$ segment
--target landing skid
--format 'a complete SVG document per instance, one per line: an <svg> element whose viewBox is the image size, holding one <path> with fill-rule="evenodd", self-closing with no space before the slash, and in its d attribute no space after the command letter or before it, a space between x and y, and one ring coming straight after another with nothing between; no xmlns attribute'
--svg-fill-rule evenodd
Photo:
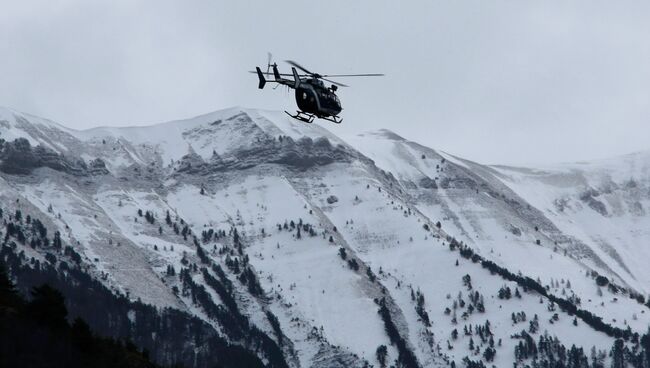
<svg viewBox="0 0 650 368"><path fill-rule="evenodd" d="M321 117L321 119L327 120L337 124L339 124L343 121L342 120L340 117L336 116L332 116L328 117Z"/></svg>
<svg viewBox="0 0 650 368"><path fill-rule="evenodd" d="M339 124L342 122L342 119L337 116L329 116L325 117L299 111L294 115L290 114L286 110L285 113L295 119L308 123L313 123L314 119L317 117L321 119L330 121L334 123Z"/></svg>
<svg viewBox="0 0 650 368"><path fill-rule="evenodd" d="M308 123L312 123L316 116L315 115L306 113L299 111L294 115L290 114L289 112L285 111L285 113L295 119Z"/></svg>

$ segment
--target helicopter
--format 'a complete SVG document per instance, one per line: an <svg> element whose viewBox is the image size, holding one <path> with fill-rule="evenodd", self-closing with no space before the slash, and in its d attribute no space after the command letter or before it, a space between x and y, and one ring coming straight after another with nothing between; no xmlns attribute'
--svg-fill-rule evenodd
<svg viewBox="0 0 650 368"><path fill-rule="evenodd" d="M308 123L312 123L316 117L338 124L342 123L342 119L338 116L342 109L340 101L336 93L339 87L349 87L346 85L326 78L383 76L385 74L335 74L324 75L317 73L313 73L296 62L291 60L285 61L292 66L292 74L284 74L279 72L276 63L271 64L271 56L269 53L269 58L267 62L267 71L263 72L260 67L256 67L256 71L250 73L257 73L259 80L258 88L262 90L267 82L276 83L279 85L285 85L289 88L295 89L295 97L298 108L296 114L285 113L295 119ZM273 76L273 80L267 80L265 76ZM324 80L332 84L329 87L325 85ZM292 76L293 79L283 78L287 76ZM301 70L303 74L297 72L296 68ZM269 73L271 68L274 73Z"/></svg>

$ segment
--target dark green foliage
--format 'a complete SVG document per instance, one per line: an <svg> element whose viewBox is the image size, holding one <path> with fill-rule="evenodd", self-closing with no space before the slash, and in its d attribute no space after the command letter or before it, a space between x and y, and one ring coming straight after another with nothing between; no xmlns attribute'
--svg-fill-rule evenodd
<svg viewBox="0 0 650 368"><path fill-rule="evenodd" d="M611 359L611 368L626 368L626 348L623 339L617 339L614 343L610 353Z"/></svg>
<svg viewBox="0 0 650 368"><path fill-rule="evenodd" d="M64 319L66 327L59 327L59 331L74 330L75 341L84 342L90 331L114 339L105 353L93 350L93 361L78 361L75 350L64 347L65 353L51 354L52 349L59 349L66 339L53 338L41 329L17 325L15 321L9 322L14 328L5 329L6 325L0 325L0 367L41 367L40 361L27 364L6 364L7 351L12 351L14 359L20 359L21 355L13 351L32 353L47 358L47 367L143 367L152 365L130 365L126 363L145 361L148 354L157 362L166 366L209 367L260 367L265 366L256 355L259 351L271 367L286 367L282 352L269 337L253 327L247 329L245 339L233 343L225 340L208 324L197 318L175 309L161 309L130 300L123 295L114 293L88 274L77 264L74 250L68 246L60 253L48 253L49 262L28 259L14 246L8 246L17 235L16 225L6 227L13 227L13 235L6 235L4 245L0 245L0 265L6 265L17 282L21 293L26 294L34 287L47 283L53 287L35 289L35 303L31 304L29 316L37 316L49 326L65 326L59 322ZM5 312L14 313L16 300L13 285L0 277L0 323L5 323ZM44 236L46 231L38 219L32 218L32 223L25 233L30 239L30 245L39 241L39 246L47 246ZM70 319L61 318L61 302L53 288L60 290L65 297L65 308ZM31 337L23 334L28 332L36 334L28 349L17 347L16 342L30 341ZM122 362L120 353L116 349L125 349L130 360ZM115 358L105 365L100 361L105 354ZM6 337L5 331L24 335ZM127 350L122 341L132 341ZM80 348L84 352L89 346L81 343ZM232 321L234 316L226 314L226 318ZM70 327L67 320L74 321ZM134 354L140 358L131 359ZM181 294L177 287L175 293ZM140 348L144 353L137 353Z"/></svg>
<svg viewBox="0 0 650 368"><path fill-rule="evenodd" d="M166 272L167 276L175 276L176 274L176 272L173 266L168 264Z"/></svg>
<svg viewBox="0 0 650 368"><path fill-rule="evenodd" d="M414 354L408 347L405 340L400 334L392 319L390 312L386 306L385 300L383 298L377 302L380 308L378 312L383 320L385 329L391 343L391 344L395 345L398 351L398 360L402 365L404 367L409 368L420 367L420 366Z"/></svg>
<svg viewBox="0 0 650 368"><path fill-rule="evenodd" d="M563 310L571 315L575 315L597 331L603 332L612 337L621 338L628 340L632 335L630 329L624 330L604 322L601 318L586 310L580 309L574 304L568 300L561 298L549 293L540 283L528 277L515 274L491 261L484 259L467 246L458 246L461 255L465 258L477 258L480 262L483 268L488 269L491 273L496 274L509 281L513 281L522 287L524 291L532 290L545 297L550 301L556 303ZM450 250L453 244L458 244L456 240L452 238L450 240Z"/></svg>
<svg viewBox="0 0 650 368"><path fill-rule="evenodd" d="M248 287L249 292L253 295L260 297L264 295L264 292L259 282L255 273L248 267L245 267L239 277L240 281Z"/></svg>
<svg viewBox="0 0 650 368"><path fill-rule="evenodd" d="M464 357L463 359L463 363L465 367L466 368L484 368L486 367L482 361L481 360L477 361L473 361L468 358L469 357Z"/></svg>
<svg viewBox="0 0 650 368"><path fill-rule="evenodd" d="M493 361L496 354L496 350L495 349L491 347L487 347L484 352L483 355L484 359L488 362L492 362Z"/></svg>
<svg viewBox="0 0 650 368"><path fill-rule="evenodd" d="M147 211L146 211L144 216L146 220L149 224L154 224L155 222L155 218L153 212ZM140 217L142 213L140 209L139 211Z"/></svg>
<svg viewBox="0 0 650 368"><path fill-rule="evenodd" d="M469 274L467 274L462 277L463 285L467 287L468 291L472 289L472 287L471 278Z"/></svg>
<svg viewBox="0 0 650 368"><path fill-rule="evenodd" d="M425 302L424 295L418 290L415 295L416 303L416 312L420 317L425 326L430 327L431 325L430 320L425 308Z"/></svg>
<svg viewBox="0 0 650 368"><path fill-rule="evenodd" d="M27 305L25 312L32 319L40 324L53 330L67 327L67 310L64 304L64 297L58 290L54 289L45 283L43 286L35 287L31 290L32 299Z"/></svg>
<svg viewBox="0 0 650 368"><path fill-rule="evenodd" d="M219 295L219 296L226 307L233 313L239 316L240 314L238 307L231 293L232 290L226 287L222 282L215 278L210 274L206 268L201 269L205 282ZM230 284L231 288L233 286Z"/></svg>
<svg viewBox="0 0 650 368"><path fill-rule="evenodd" d="M386 361L388 352L387 351L387 347L384 345L379 345L376 351L376 358L380 365L380 368L385 368L386 366Z"/></svg>
<svg viewBox="0 0 650 368"><path fill-rule="evenodd" d="M47 253L45 256L45 259L49 262L54 265L56 264L56 257L55 255L51 253Z"/></svg>
<svg viewBox="0 0 650 368"><path fill-rule="evenodd" d="M370 267L369 267L367 268L366 269L366 274L371 282L375 282L376 278L376 277L372 271Z"/></svg>
<svg viewBox="0 0 650 368"><path fill-rule="evenodd" d="M352 258L348 260L348 265L352 270L357 271L358 271L359 267L358 262L354 259Z"/></svg>
<svg viewBox="0 0 650 368"><path fill-rule="evenodd" d="M98 282L77 268L67 269L67 277L60 273L54 268L46 264L40 264L39 268L33 269L20 265L19 260L7 247L3 247L0 258L10 264L12 271L23 286L22 289L48 281L66 293L66 308L73 318L82 317L97 333L121 339L129 338L140 347L147 349L155 360L167 365L183 362L187 367L196 362L199 367L211 367L218 365L225 367L237 367L241 366L262 367L262 364L256 356L242 347L231 345L216 334L212 328L199 319L189 316L182 312L171 309L166 309L159 312L155 307L129 301L123 296L115 295ZM196 355L194 345L190 341L201 341L202 353ZM105 367L124 366L116 362ZM133 321L128 317L132 312L136 317ZM47 293L48 299L56 300L51 294ZM53 323L61 318L53 318ZM84 366L97 366L91 363ZM33 313L38 314L38 307ZM63 366L76 366L71 364Z"/></svg>
<svg viewBox="0 0 650 368"><path fill-rule="evenodd" d="M501 287L498 292L498 298L500 299L504 299L508 300L512 297L512 293L510 288L509 287L504 285L504 286Z"/></svg>
<svg viewBox="0 0 650 368"><path fill-rule="evenodd" d="M54 236L52 244L55 249L61 249L62 247L61 235L59 231L54 232Z"/></svg>
<svg viewBox="0 0 650 368"><path fill-rule="evenodd" d="M170 226L172 225L172 222L169 211L167 209L166 213L166 217L165 220L167 225Z"/></svg>
<svg viewBox="0 0 650 368"><path fill-rule="evenodd" d="M4 269L4 264L0 263L0 306L12 308L18 306L22 304L22 300L19 296L16 289L14 283L10 280L5 268Z"/></svg>
<svg viewBox="0 0 650 368"><path fill-rule="evenodd" d="M210 260L203 249L200 245L197 245L197 255L201 261L202 263L209 264L210 262Z"/></svg>
<svg viewBox="0 0 650 368"><path fill-rule="evenodd" d="M230 302L227 309L220 305L215 304L203 285L198 285L193 281L188 269L184 269L179 272L180 279L183 283L183 289L189 292L194 302L204 310L209 317L219 322L230 338L236 341L249 341L257 348L256 350L263 354L269 362L268 367L279 367L283 368L288 366L285 360L282 352L278 345L268 336L251 324L246 317L241 314L234 303L234 299ZM207 269L202 269L202 272L209 286L219 293L227 290L224 284L219 292L217 279L210 277L206 277ZM234 361L231 363L240 366L246 366L242 362Z"/></svg>
<svg viewBox="0 0 650 368"><path fill-rule="evenodd" d="M82 259L81 258L81 257L72 247L68 246L66 246L64 252L64 254L72 259L77 265L81 264Z"/></svg>
<svg viewBox="0 0 650 368"><path fill-rule="evenodd" d="M278 340L280 347L283 343L284 337L279 321L275 315L270 311L266 310L265 313L270 324Z"/></svg>
<svg viewBox="0 0 650 368"><path fill-rule="evenodd" d="M32 301L27 302L15 292L12 284L3 270L0 274L0 330L0 367L30 367L34 368L47 367L91 367L106 368L110 367L143 368L156 367L146 356L131 344L129 349L120 342L110 338L101 338L96 336L85 321L77 317L71 326L66 319L67 311L63 294L46 284L32 289Z"/></svg>
<svg viewBox="0 0 650 368"><path fill-rule="evenodd" d="M46 238L47 236L47 230L39 219L34 219L32 222L32 227L37 233L40 237L41 238Z"/></svg>

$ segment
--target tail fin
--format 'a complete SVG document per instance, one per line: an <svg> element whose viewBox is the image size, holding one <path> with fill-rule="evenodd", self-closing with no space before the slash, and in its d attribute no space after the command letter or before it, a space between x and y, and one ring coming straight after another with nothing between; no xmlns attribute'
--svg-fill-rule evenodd
<svg viewBox="0 0 650 368"><path fill-rule="evenodd" d="M294 79L294 87L296 90L299 86L301 81L297 71L295 67L292 67L292 71Z"/></svg>
<svg viewBox="0 0 650 368"><path fill-rule="evenodd" d="M260 68L258 67L256 67L256 69L259 80L258 88L261 89L263 89L266 83L266 80Z"/></svg>

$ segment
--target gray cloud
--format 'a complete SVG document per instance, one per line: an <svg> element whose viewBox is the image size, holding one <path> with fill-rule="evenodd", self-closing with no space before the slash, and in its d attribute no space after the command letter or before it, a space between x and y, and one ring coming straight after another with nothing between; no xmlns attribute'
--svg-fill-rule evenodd
<svg viewBox="0 0 650 368"><path fill-rule="evenodd" d="M603 157L648 148L650 101L650 3L643 1L450 2L338 1L304 2L280 0L272 2L168 1L68 1L8 2L0 13L0 104L47 117L79 129L100 125L146 124L187 117L234 105L293 111L293 95L281 89L257 91L255 76L245 72L265 62L267 49L279 59L295 59L315 70L329 73L386 72L383 79L349 79L350 88L341 90L344 124L328 127L340 135L384 127L429 146L486 163L552 162Z"/></svg>

